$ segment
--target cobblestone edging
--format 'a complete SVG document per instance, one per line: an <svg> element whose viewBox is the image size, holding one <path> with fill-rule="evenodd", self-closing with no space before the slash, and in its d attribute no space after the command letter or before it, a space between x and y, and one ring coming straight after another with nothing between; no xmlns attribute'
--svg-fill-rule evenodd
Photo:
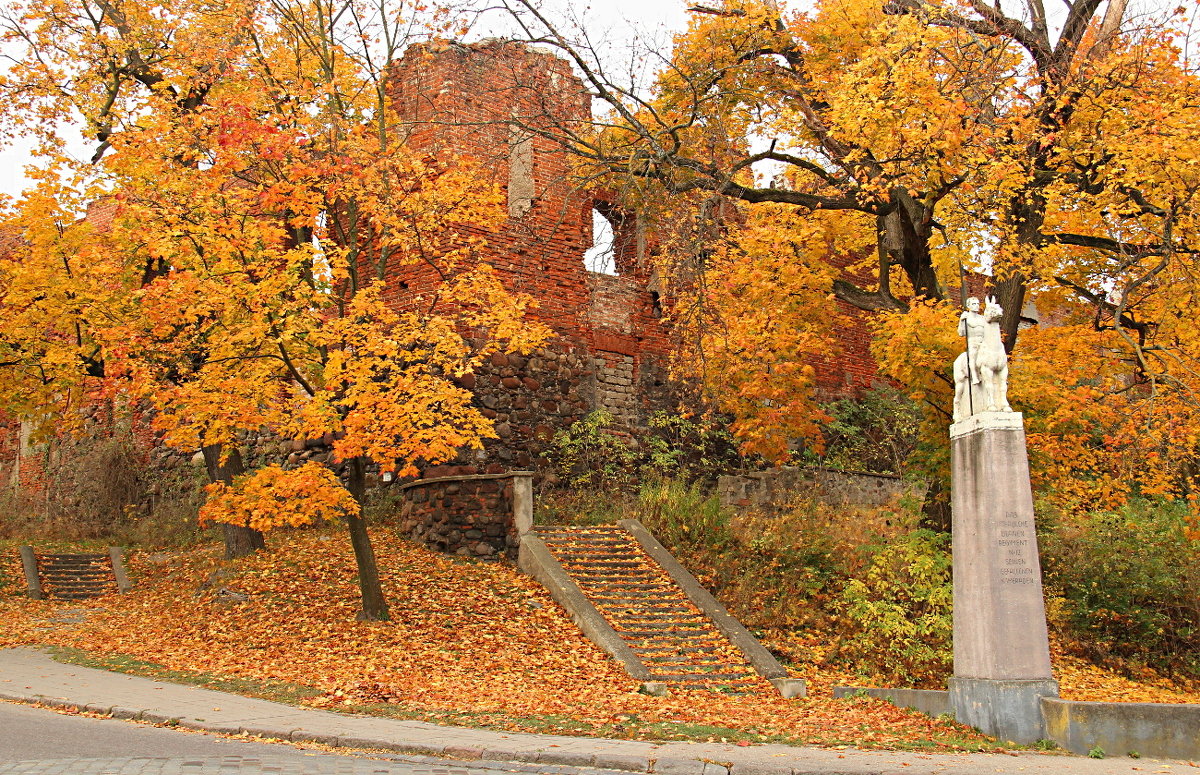
<svg viewBox="0 0 1200 775"><path fill-rule="evenodd" d="M171 775L501 775L507 773L528 775L623 775L622 771L504 762L473 762L469 764L422 756L401 756L363 759L341 758L335 753L300 762L288 761L269 756L173 757L72 758L32 760L0 764L0 775Z"/></svg>

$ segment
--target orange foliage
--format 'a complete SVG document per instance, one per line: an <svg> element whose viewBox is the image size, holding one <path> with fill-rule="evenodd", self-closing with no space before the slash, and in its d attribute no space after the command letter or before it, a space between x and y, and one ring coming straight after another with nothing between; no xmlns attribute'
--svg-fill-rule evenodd
<svg viewBox="0 0 1200 775"><path fill-rule="evenodd" d="M782 700L765 680L753 693L739 696L682 691L664 699L640 694L634 681L584 637L542 587L506 564L465 561L434 553L380 531L376 541L383 584L393 605L393 622L355 622L354 568L345 536L325 531L290 532L273 550L232 563L219 563L211 552L134 555L129 562L136 584L131 594L69 604L72 609L86 612L82 622L55 616L65 603L30 601L0 593L0 614L5 620L0 646L53 644L134 657L178 670L300 683L320 691L310 703L323 708L379 702L399 714L444 721L463 720L503 729L555 730L576 734L639 735L642 725L670 725L706 724L815 744L880 746L916 745L947 749L984 740L966 728L879 702L834 700L825 688L804 700ZM231 574L212 585L201 581L215 569ZM222 588L248 595L248 602L235 602Z"/></svg>
<svg viewBox="0 0 1200 775"><path fill-rule="evenodd" d="M357 515L361 511L359 505L330 470L321 464L308 462L295 469L285 470L276 465L269 465L235 479L231 486L217 481L206 486L210 495L199 513L200 520L232 524L265 532L281 526L300 526L325 521L334 521L346 515Z"/></svg>

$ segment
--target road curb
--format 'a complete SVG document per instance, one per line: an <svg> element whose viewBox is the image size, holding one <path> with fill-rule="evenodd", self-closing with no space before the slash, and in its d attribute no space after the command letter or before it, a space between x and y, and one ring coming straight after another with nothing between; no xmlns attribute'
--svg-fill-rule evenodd
<svg viewBox="0 0 1200 775"><path fill-rule="evenodd" d="M320 744L338 748L384 751L391 753L465 761L490 761L580 767L653 775L730 775L727 768L700 760L670 759L657 760L625 754L589 754L571 751L529 751L446 746L345 735L335 735L293 728L276 728L260 724L236 726L181 717L148 709L139 710L93 703L85 703L38 695L30 695L0 690L0 700L69 711L94 713L116 719L230 736L243 736L284 742Z"/></svg>

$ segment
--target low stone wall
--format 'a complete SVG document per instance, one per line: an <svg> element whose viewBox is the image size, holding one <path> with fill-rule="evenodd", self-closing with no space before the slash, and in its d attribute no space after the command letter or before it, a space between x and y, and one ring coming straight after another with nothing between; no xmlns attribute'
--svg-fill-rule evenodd
<svg viewBox="0 0 1200 775"><path fill-rule="evenodd" d="M1200 759L1200 705L1186 704L1093 702L1071 701L1054 698L1042 698L1041 706L1046 725L1046 736L1070 752L1086 755L1098 747L1108 756L1126 756L1134 754L1144 757L1195 760Z"/></svg>
<svg viewBox="0 0 1200 775"><path fill-rule="evenodd" d="M413 481L398 487L404 499L400 519L400 528L403 533L435 550L460 556L489 557L505 556L516 559L521 536L532 527L532 472L519 471L507 473L444 476Z"/></svg>
<svg viewBox="0 0 1200 775"><path fill-rule="evenodd" d="M785 506L798 496L813 497L831 505L873 507L886 506L907 493L918 498L924 495L925 485L907 481L895 475L848 471L816 467L785 466L743 476L731 475L718 477L718 490L723 506L735 508L754 508L768 510Z"/></svg>
<svg viewBox="0 0 1200 775"><path fill-rule="evenodd" d="M1054 697L1041 697L1040 705L1045 737L1071 753L1086 755L1099 748L1106 756L1136 756L1159 759L1200 760L1200 704L1180 704L1070 701ZM862 694L935 716L953 712L948 691L929 690L844 687L833 687L834 697L843 698Z"/></svg>

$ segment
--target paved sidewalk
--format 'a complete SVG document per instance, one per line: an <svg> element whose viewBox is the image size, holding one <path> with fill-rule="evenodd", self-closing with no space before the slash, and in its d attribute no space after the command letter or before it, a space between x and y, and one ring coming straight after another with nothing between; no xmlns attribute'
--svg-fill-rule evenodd
<svg viewBox="0 0 1200 775"><path fill-rule="evenodd" d="M768 744L745 747L722 744L645 742L501 732L332 713L55 662L43 653L27 649L4 649L0 651L0 699L91 711L121 718L225 734L243 734L344 747L438 756L467 761L504 761L595 768L661 775L888 775L1025 773L1029 775L1108 775L1112 773L1200 773L1196 763L1119 758L1096 760L1072 756L1031 753L1009 754L929 754L807 748Z"/></svg>

